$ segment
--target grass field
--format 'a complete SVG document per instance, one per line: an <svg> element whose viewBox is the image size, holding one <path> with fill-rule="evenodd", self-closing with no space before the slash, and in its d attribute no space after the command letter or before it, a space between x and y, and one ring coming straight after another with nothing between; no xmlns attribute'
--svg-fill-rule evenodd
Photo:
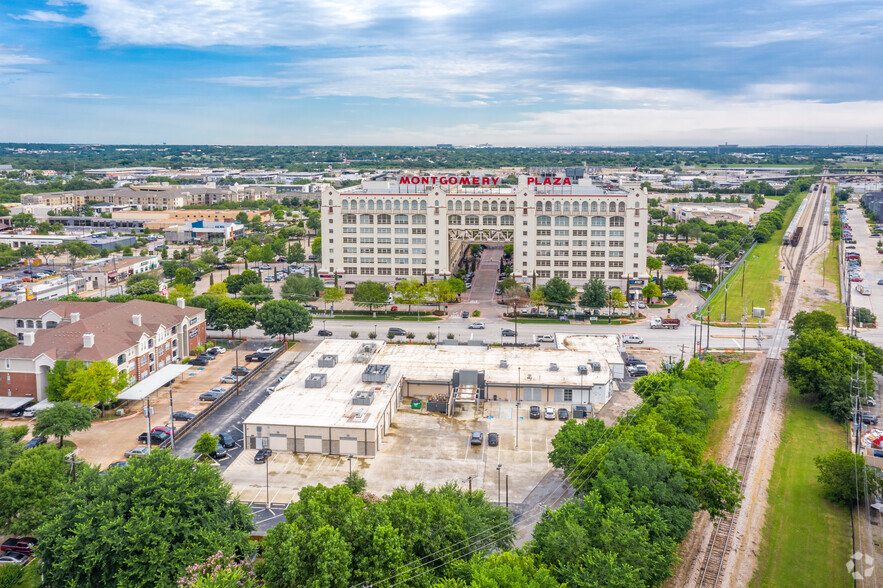
<svg viewBox="0 0 883 588"><path fill-rule="evenodd" d="M824 264L819 263L819 268L820 274L824 269L825 283L825 288L835 293L837 301L829 301L822 304L822 310L831 314L837 318L839 324L844 327L847 323L845 306L840 300L840 281L839 268L838 247L837 242L832 242L829 246L828 254L824 261Z"/></svg>
<svg viewBox="0 0 883 588"><path fill-rule="evenodd" d="M749 315L751 306L768 308L766 313L770 313L770 300L775 301L779 294L779 290L774 283L782 271L779 262L778 255L784 233L802 199L796 202L785 217L783 228L775 232L768 242L757 245L745 261L744 268L740 267L728 276L729 291L726 297L723 287L709 303L712 322L721 321L725 317L728 322L740 322L744 309L748 309ZM749 319L749 324L757 324L759 319ZM723 307L726 300L726 313ZM743 270L744 272L744 289L743 286Z"/></svg>
<svg viewBox="0 0 883 588"><path fill-rule="evenodd" d="M750 587L811 586L844 587L853 585L845 566L851 553L851 532L849 511L824 499L816 479L817 470L813 460L816 456L845 445L844 431L831 418L815 410L792 392L787 400L784 425L769 486L769 503L758 556L758 565L751 582Z"/></svg>
<svg viewBox="0 0 883 588"><path fill-rule="evenodd" d="M718 455L724 438L727 432L738 395L750 367L750 363L732 362L724 365L725 371L719 385L718 395L719 393L718 413L708 439L707 456L712 457Z"/></svg>

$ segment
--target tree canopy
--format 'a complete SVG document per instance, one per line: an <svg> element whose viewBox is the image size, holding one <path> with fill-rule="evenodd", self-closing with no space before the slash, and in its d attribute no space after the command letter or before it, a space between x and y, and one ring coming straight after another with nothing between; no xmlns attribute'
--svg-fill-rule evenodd
<svg viewBox="0 0 883 588"><path fill-rule="evenodd" d="M352 299L353 303L359 306L365 306L372 310L376 307L386 304L389 296L389 290L386 285L373 281L365 281L360 283L355 287Z"/></svg>
<svg viewBox="0 0 883 588"><path fill-rule="evenodd" d="M256 309L244 300L230 299L220 301L214 312L214 318L215 326L221 329L229 329L234 338L236 331L247 328L253 325L257 317Z"/></svg>
<svg viewBox="0 0 883 588"><path fill-rule="evenodd" d="M265 303L257 314L257 322L263 330L265 335L269 337L280 336L288 337L300 333L309 331L312 327L312 315L300 304L291 300L282 300L273 300Z"/></svg>
<svg viewBox="0 0 883 588"><path fill-rule="evenodd" d="M61 448L65 436L69 436L72 432L86 430L92 427L92 409L77 402L67 401L61 401L56 403L51 407L38 412L36 416L36 423L33 430L34 435L50 435L58 438L58 447Z"/></svg>

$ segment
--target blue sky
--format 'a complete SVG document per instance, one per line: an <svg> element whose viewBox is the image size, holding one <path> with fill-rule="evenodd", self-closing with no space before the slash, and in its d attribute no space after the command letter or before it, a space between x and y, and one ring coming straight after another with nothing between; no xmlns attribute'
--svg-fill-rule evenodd
<svg viewBox="0 0 883 588"><path fill-rule="evenodd" d="M883 5L878 1L827 0L659 1L549 0L542 2L451 0L51 0L44 2L6 0L0 18L0 141L137 143L300 144L434 144L557 145L847 144L883 144Z"/></svg>

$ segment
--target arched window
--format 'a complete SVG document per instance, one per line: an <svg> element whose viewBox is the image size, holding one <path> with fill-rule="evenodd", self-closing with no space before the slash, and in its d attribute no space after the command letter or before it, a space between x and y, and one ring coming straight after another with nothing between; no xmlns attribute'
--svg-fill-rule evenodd
<svg viewBox="0 0 883 588"><path fill-rule="evenodd" d="M449 215L448 218L448 223L452 225L457 225L461 224L462 219L460 215Z"/></svg>
<svg viewBox="0 0 883 588"><path fill-rule="evenodd" d="M576 226L587 226L588 222L588 217L584 216L575 216L573 225Z"/></svg>
<svg viewBox="0 0 883 588"><path fill-rule="evenodd" d="M409 201L405 200L402 204L402 210L406 211L409 210L410 205Z"/></svg>
<svg viewBox="0 0 883 588"><path fill-rule="evenodd" d="M561 202L559 201L555 201L554 206L554 211L557 212L561 212Z"/></svg>
<svg viewBox="0 0 883 588"><path fill-rule="evenodd" d="M618 211L621 212L625 212L626 210L626 206L625 202L620 202L618 207Z"/></svg>
<svg viewBox="0 0 883 588"><path fill-rule="evenodd" d="M26 323L27 328L33 328L34 326L33 320L27 320Z"/></svg>
<svg viewBox="0 0 883 588"><path fill-rule="evenodd" d="M374 211L374 202L373 200L369 200L368 203L368 210Z"/></svg>
<svg viewBox="0 0 883 588"><path fill-rule="evenodd" d="M386 200L385 205L385 210L389 211L392 210L392 201L390 200Z"/></svg>
<svg viewBox="0 0 883 588"><path fill-rule="evenodd" d="M391 224L391 215L387 214L381 214L377 215L377 224L383 224L387 225Z"/></svg>
<svg viewBox="0 0 883 588"><path fill-rule="evenodd" d="M510 201L509 203L508 210L510 211L514 211L515 209L515 203L514 201Z"/></svg>
<svg viewBox="0 0 883 588"><path fill-rule="evenodd" d="M498 202L496 201L492 201L490 210L496 212L494 211L498 211Z"/></svg>
<svg viewBox="0 0 883 588"><path fill-rule="evenodd" d="M568 213L570 212L570 203L568 202L564 202L563 205L563 212Z"/></svg>
<svg viewBox="0 0 883 588"><path fill-rule="evenodd" d="M342 210L348 210L349 206L348 207L348 202L347 200L343 200L342 205Z"/></svg>
<svg viewBox="0 0 883 588"><path fill-rule="evenodd" d="M543 204L542 202L538 202L537 205L537 212L542 212L543 210Z"/></svg>
<svg viewBox="0 0 883 588"><path fill-rule="evenodd" d="M589 212L589 204L587 201L583 201L581 205L581 211L584 212Z"/></svg>
<svg viewBox="0 0 883 588"><path fill-rule="evenodd" d="M420 203L420 210L424 210L424 212L427 208L427 201L425 200L421 200Z"/></svg>
<svg viewBox="0 0 883 588"><path fill-rule="evenodd" d="M523 201L523 207L528 207L528 203L527 201Z"/></svg>
<svg viewBox="0 0 883 588"><path fill-rule="evenodd" d="M601 227L606 226L606 221L605 217L595 216L591 218L591 226L596 227Z"/></svg>
<svg viewBox="0 0 883 588"><path fill-rule="evenodd" d="M23 328L24 326L24 321L20 319L18 321L17 319L16 326L19 328Z"/></svg>
<svg viewBox="0 0 883 588"><path fill-rule="evenodd" d="M426 216L422 214L417 214L412 216L412 224L421 225L425 225L426 223Z"/></svg>
<svg viewBox="0 0 883 588"><path fill-rule="evenodd" d="M366 208L366 201L364 200L360 200L359 203L359 209L361 210L365 210Z"/></svg>
<svg viewBox="0 0 883 588"><path fill-rule="evenodd" d="M437 200L434 201L434 206L437 207L439 206L439 201Z"/></svg>
<svg viewBox="0 0 883 588"><path fill-rule="evenodd" d="M538 216L537 219L537 226L551 226L551 217L549 216L544 215L542 216Z"/></svg>
<svg viewBox="0 0 883 588"><path fill-rule="evenodd" d="M477 226L479 223L479 217L476 215L467 215L465 218L465 225L470 226Z"/></svg>
<svg viewBox="0 0 883 588"><path fill-rule="evenodd" d="M591 212L596 213L594 212L598 212L598 204L596 201L592 201L594 202L591 202Z"/></svg>
<svg viewBox="0 0 883 588"><path fill-rule="evenodd" d="M552 210L552 205L551 201L547 201L545 204L545 211L547 212L551 212Z"/></svg>
<svg viewBox="0 0 883 588"><path fill-rule="evenodd" d="M479 201L475 200L474 202L473 200L473 210L475 211L479 211L480 209L480 205Z"/></svg>
<svg viewBox="0 0 883 588"><path fill-rule="evenodd" d="M501 222L500 224L504 226L513 226L514 224L514 216L510 215L502 215L501 218Z"/></svg>
<svg viewBox="0 0 883 588"><path fill-rule="evenodd" d="M613 227L624 227L624 217L619 216L615 216L610 218L610 226Z"/></svg>
<svg viewBox="0 0 883 588"><path fill-rule="evenodd" d="M467 211L471 211L471 204L469 201L465 201L464 206L464 210Z"/></svg>
<svg viewBox="0 0 883 588"><path fill-rule="evenodd" d="M42 329L43 327L43 325L42 320L37 320L36 323L36 328L38 329Z"/></svg>
<svg viewBox="0 0 883 588"><path fill-rule="evenodd" d="M57 327L57 322L55 321L47 321L46 326L47 329L53 329Z"/></svg>
<svg viewBox="0 0 883 588"><path fill-rule="evenodd" d="M455 210L457 211L461 211L463 210L463 206L461 201L457 200L455 204Z"/></svg>
<svg viewBox="0 0 883 588"><path fill-rule="evenodd" d="M616 205L616 203L611 201L609 204L609 211L611 212L615 212L617 208Z"/></svg>
<svg viewBox="0 0 883 588"><path fill-rule="evenodd" d="M607 203L602 201L601 203L600 201L600 212L605 213L603 212L607 212Z"/></svg>
<svg viewBox="0 0 883 588"><path fill-rule="evenodd" d="M407 215L403 215L399 214L401 215L395 215L395 224L398 225L404 224L408 224L408 217Z"/></svg>
<svg viewBox="0 0 883 588"><path fill-rule="evenodd" d="M573 212L578 212L579 210L579 203L576 201L574 201L572 205L572 208Z"/></svg>
<svg viewBox="0 0 883 588"><path fill-rule="evenodd" d="M569 217L563 216L556 216L555 219L555 226L569 226Z"/></svg>
<svg viewBox="0 0 883 588"><path fill-rule="evenodd" d="M485 212L489 211L489 205L488 201L483 201L482 204L482 211Z"/></svg>
<svg viewBox="0 0 883 588"><path fill-rule="evenodd" d="M122 354L118 356L117 361L117 365L122 365L124 362L125 364L125 356L126 355Z"/></svg>
<svg viewBox="0 0 883 588"><path fill-rule="evenodd" d="M360 224L373 224L373 219L374 219L373 215L369 214L364 214L360 215Z"/></svg>
<svg viewBox="0 0 883 588"><path fill-rule="evenodd" d="M484 215L483 218L483 225L486 226L496 226L497 222L497 217L494 215Z"/></svg>
<svg viewBox="0 0 883 588"><path fill-rule="evenodd" d="M356 222L356 215L354 214L344 214L342 220L344 225L345 224L355 224Z"/></svg>
<svg viewBox="0 0 883 588"><path fill-rule="evenodd" d="M401 203L399 200L395 200L394 205L394 209L396 210L400 210L401 208Z"/></svg>

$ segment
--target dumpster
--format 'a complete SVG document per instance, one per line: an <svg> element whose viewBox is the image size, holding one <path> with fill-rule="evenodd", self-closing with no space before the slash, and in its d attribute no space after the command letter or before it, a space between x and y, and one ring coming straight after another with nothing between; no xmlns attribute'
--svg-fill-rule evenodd
<svg viewBox="0 0 883 588"><path fill-rule="evenodd" d="M423 403L419 400L412 400L411 403L411 408L414 409L421 409Z"/></svg>

